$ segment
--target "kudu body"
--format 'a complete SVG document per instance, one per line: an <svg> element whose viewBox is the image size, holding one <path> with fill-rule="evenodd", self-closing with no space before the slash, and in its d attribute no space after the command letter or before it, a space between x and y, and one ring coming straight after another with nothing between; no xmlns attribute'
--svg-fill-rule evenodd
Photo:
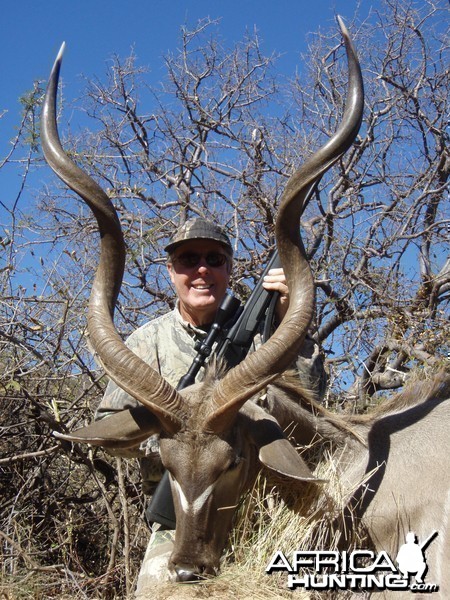
<svg viewBox="0 0 450 600"><path fill-rule="evenodd" d="M441 372L430 379L409 384L404 391L384 403L367 415L339 417L304 399L295 381L281 378L268 391L264 405L284 428L288 428L298 444L311 449L302 453L309 465L313 466L313 456L322 456L328 450L339 487L339 496L334 505L326 499L328 538L339 538L339 546L344 549L352 546L362 536L366 535L369 543L379 552L386 551L394 561L400 545L404 543L408 532L413 531L422 543L436 530L439 534L426 550L428 572L425 581L439 585L440 594L432 594L436 598L450 598L450 437L448 425L450 421L450 372ZM393 597L401 599L403 595L396 591Z"/></svg>
<svg viewBox="0 0 450 600"><path fill-rule="evenodd" d="M161 433L161 459L169 473L175 502L177 525L175 547L169 565L174 580L189 580L216 572L240 495L248 488L260 463L276 472L298 481L316 481L282 430L293 421L299 442L309 442L311 431L331 431L331 420L314 418L312 430L305 418L308 411L293 407L301 401L296 396L290 404L269 395L268 411L249 400L283 374L297 355L314 313L314 281L305 255L298 226L307 196L323 175L347 150L357 135L363 112L363 86L357 58L345 27L341 24L349 62L349 90L342 122L333 137L290 177L282 196L276 226L277 247L291 293L289 308L281 324L268 342L219 379L209 378L203 383L178 392L125 346L113 324L114 306L119 292L123 273L125 252L122 231L114 207L102 189L67 157L60 143L56 124L56 98L61 56L59 54L50 78L42 114L42 145L46 159L56 174L88 204L96 217L101 235L101 256L89 303L88 326L92 346L107 375L140 402L141 407L118 414L63 437L111 448L133 447L153 433ZM373 541L383 547L396 530L401 538L404 528L415 528L417 534L427 536L433 516L442 510L449 519L448 496L436 502L434 487L439 474L438 454L432 443L439 431L439 453L448 466L448 455L440 454L442 448L447 448L442 410L448 411L448 402L430 409L436 402L432 398L393 417L388 415L366 422L351 422L364 443L357 442L354 435L340 437L342 474L358 490L349 496L349 514L359 514L368 527ZM363 487L356 484L366 471L378 467ZM399 484L416 470L420 474L403 490ZM443 521L443 538L448 534L448 521ZM426 486L419 485L422 476Z"/></svg>

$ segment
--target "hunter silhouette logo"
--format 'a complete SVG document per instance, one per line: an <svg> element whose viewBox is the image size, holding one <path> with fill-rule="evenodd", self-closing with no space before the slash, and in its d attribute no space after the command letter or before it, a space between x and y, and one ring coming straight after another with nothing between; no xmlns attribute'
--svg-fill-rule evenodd
<svg viewBox="0 0 450 600"><path fill-rule="evenodd" d="M399 549L395 561L384 551L377 553L371 550L337 551L314 550L293 552L291 563L282 551L276 551L265 570L269 574L278 571L286 571L288 575L288 588L293 589L299 587L304 589L373 591L378 590L409 590L413 592L435 592L439 590L439 584L424 582L428 567L425 556L425 550L438 534L436 530L420 544L414 532L410 531L406 534L405 542Z"/></svg>
<svg viewBox="0 0 450 600"><path fill-rule="evenodd" d="M396 560L400 571L407 580L414 573L416 584L424 584L424 577L428 568L426 563L424 551L435 537L439 534L435 530L423 543L419 545L414 532L409 532L406 536L406 543L400 547Z"/></svg>

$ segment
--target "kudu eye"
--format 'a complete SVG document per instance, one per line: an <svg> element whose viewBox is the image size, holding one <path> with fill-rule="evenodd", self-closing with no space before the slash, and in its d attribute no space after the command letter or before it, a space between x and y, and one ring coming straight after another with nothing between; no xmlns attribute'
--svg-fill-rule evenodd
<svg viewBox="0 0 450 600"><path fill-rule="evenodd" d="M236 455L234 459L232 460L228 466L227 471L231 471L237 468L245 459L245 458L239 455Z"/></svg>

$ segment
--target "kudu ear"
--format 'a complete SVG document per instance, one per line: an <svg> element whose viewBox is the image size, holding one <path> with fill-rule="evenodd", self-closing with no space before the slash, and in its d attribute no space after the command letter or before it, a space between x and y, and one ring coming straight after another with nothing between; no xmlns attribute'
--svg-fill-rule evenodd
<svg viewBox="0 0 450 600"><path fill-rule="evenodd" d="M138 407L118 412L68 434L54 431L53 434L57 438L72 442L79 442L111 449L118 448L130 448L136 446L153 434L161 432L161 425L157 418L143 406Z"/></svg>
<svg viewBox="0 0 450 600"><path fill-rule="evenodd" d="M266 467L278 474L300 481L319 483L325 481L315 477L304 461L286 438L277 420L253 403L247 403L240 411L240 417L246 421L246 430L252 441L259 449L259 460Z"/></svg>

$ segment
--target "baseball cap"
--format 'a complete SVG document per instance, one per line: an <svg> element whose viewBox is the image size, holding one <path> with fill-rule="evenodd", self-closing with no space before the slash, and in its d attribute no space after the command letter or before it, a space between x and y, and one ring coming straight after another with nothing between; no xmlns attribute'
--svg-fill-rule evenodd
<svg viewBox="0 0 450 600"><path fill-rule="evenodd" d="M170 253L177 247L184 242L189 240L204 239L217 241L223 245L231 256L233 255L233 250L229 238L223 229L219 225L201 217L195 217L186 221L184 225L174 233L168 244L164 248L166 252Z"/></svg>

